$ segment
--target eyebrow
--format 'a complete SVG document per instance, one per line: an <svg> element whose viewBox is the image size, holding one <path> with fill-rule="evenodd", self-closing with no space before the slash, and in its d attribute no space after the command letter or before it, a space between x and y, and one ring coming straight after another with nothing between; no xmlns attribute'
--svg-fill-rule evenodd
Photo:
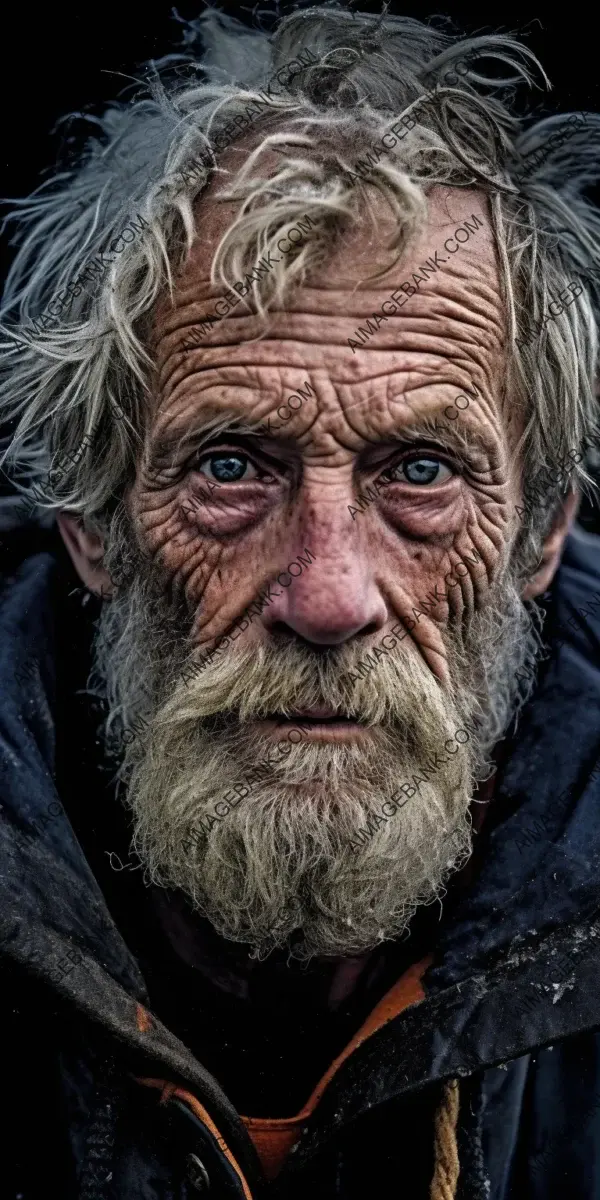
<svg viewBox="0 0 600 1200"><path fill-rule="evenodd" d="M178 458L188 450L199 449L206 443L221 435L233 434L245 436L268 436L266 427L261 419L250 423L229 405L223 408L212 405L212 415L205 411L199 415L198 420L180 430L175 429L172 433L165 431L150 441L149 450L152 459L166 459L175 453Z"/></svg>
<svg viewBox="0 0 600 1200"><path fill-rule="evenodd" d="M429 417L420 416L413 423L390 431L392 440L407 442L432 441L453 451L459 455L475 452L489 455L495 444L487 433L463 424L458 420L451 424L449 420L436 414Z"/></svg>
<svg viewBox="0 0 600 1200"><path fill-rule="evenodd" d="M267 416L250 422L230 404L221 406L213 402L207 406L192 425L171 434L165 432L152 441L149 448L152 462L162 462L173 456L179 461L188 452L201 449L203 445L220 436L232 435L258 439L268 439L271 443L281 440L266 426ZM388 430L383 437L371 440L382 444L390 441L408 443L423 441L433 442L453 452L459 457L475 452L488 456L496 444L490 440L489 435L458 420L452 423L441 415L443 408L428 416L421 414L409 423ZM405 401L407 412L412 415L412 407Z"/></svg>

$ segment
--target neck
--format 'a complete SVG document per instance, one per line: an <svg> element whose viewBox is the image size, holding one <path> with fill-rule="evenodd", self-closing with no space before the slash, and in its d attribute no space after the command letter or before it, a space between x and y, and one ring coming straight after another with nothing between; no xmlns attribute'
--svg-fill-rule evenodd
<svg viewBox="0 0 600 1200"><path fill-rule="evenodd" d="M379 956L373 951L358 956L315 958L306 964L290 959L287 950L276 951L260 962L252 957L251 947L230 941L220 936L207 920L194 913L181 894L153 887L152 898L161 927L176 954L189 966L201 972L216 987L241 999L249 999L267 994L275 1003L285 995L287 1003L304 1004L310 999L315 1007L333 1012L351 997L367 968Z"/></svg>

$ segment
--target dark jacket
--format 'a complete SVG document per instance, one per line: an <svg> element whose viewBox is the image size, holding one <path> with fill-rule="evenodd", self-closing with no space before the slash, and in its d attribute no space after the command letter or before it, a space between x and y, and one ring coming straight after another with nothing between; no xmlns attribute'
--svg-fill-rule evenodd
<svg viewBox="0 0 600 1200"><path fill-rule="evenodd" d="M589 1200L600 1197L600 780L600 624L592 603L600 593L600 547L595 535L574 532L546 605L555 649L541 669L536 691L505 745L493 802L478 847L478 865L468 889L436 919L433 961L424 978L425 998L385 1024L349 1056L330 1083L281 1174L269 1184L264 1178L256 1152L234 1106L188 1046L157 1018L134 946L131 917L134 876L117 891L106 850L127 858L127 823L111 794L112 766L103 763L89 707L96 702L76 693L86 676L95 601L77 586L51 530L44 545L9 539L0 603L1 903L3 1091L8 1110L3 1122L0 1195L7 1200L73 1200L191 1200L196 1197L266 1200L425 1198L431 1173L433 1116L445 1079L460 1078L461 1098L458 1132L461 1200Z"/></svg>

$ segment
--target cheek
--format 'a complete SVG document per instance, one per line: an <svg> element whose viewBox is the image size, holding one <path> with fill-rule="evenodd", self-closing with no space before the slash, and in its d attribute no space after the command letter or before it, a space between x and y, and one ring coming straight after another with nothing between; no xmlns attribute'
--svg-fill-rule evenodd
<svg viewBox="0 0 600 1200"><path fill-rule="evenodd" d="M165 590L184 595L188 600L200 598L211 579L217 575L223 555L223 546L213 538L202 536L198 518L181 510L187 499L178 486L158 492L145 491L133 492L128 499L128 507L134 528L145 552L154 566L165 578Z"/></svg>
<svg viewBox="0 0 600 1200"><path fill-rule="evenodd" d="M475 611L484 605L489 590L494 561L498 559L489 543L485 544L481 537L471 540L468 535L456 540L452 549L440 552L440 547L419 549L411 555L402 572L403 586L396 588L396 603L401 617L414 639L420 642L440 633L447 624Z"/></svg>
<svg viewBox="0 0 600 1200"><path fill-rule="evenodd" d="M238 517L233 537L227 535L222 515L205 508L200 516L194 513L181 515L178 503L171 502L152 512L141 513L139 519L140 534L156 566L165 576L165 589L182 598L193 619L192 631L204 641L221 636L255 600L269 577L269 563L272 572L281 569L285 548L279 545L275 518L257 526L253 520L244 522L246 527L240 534Z"/></svg>

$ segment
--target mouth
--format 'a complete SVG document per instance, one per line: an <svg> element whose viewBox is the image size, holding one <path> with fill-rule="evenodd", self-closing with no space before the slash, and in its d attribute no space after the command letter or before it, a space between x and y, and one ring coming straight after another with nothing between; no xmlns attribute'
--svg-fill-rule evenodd
<svg viewBox="0 0 600 1200"><path fill-rule="evenodd" d="M354 715L343 713L330 708L316 707L315 708L298 710L289 714L273 713L258 722L263 733L271 734L275 738L282 740L294 729L302 730L307 741L349 741L366 734L367 726Z"/></svg>

